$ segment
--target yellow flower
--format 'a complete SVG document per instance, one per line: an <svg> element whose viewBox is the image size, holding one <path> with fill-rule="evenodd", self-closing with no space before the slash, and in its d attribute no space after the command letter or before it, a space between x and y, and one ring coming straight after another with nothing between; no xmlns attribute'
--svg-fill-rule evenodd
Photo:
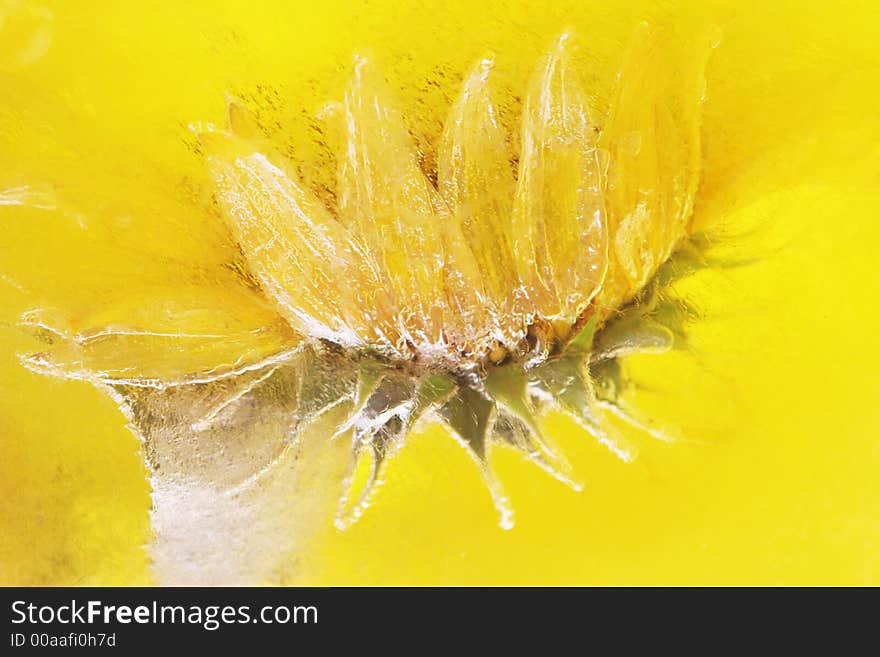
<svg viewBox="0 0 880 657"><path fill-rule="evenodd" d="M506 529L512 527L512 509L487 463L492 442L513 447L576 490L567 465L539 424L549 406L567 411L625 462L636 454L606 432L603 408L640 425L623 407L617 358L634 353L670 349L679 317L667 309L663 277L645 287L686 236L700 169L699 119L708 42L676 41L667 31L644 24L637 30L601 135L572 57L574 35L565 32L541 59L524 98L517 154L498 124L491 89L492 59L482 59L466 80L446 122L438 155L437 188L421 169L403 118L365 58L357 57L341 109L345 138L339 161L336 208L327 207L271 149L253 118L238 103L229 104L229 131L210 129L199 136L220 211L245 259L248 273L304 344L253 359L280 338L277 321L236 339L242 348L234 368L187 372L182 380L125 378L99 367L110 343L145 338L212 346L219 337L228 348L233 337L207 324L204 333L156 332L108 324L77 333L32 310L23 320L61 347L24 359L34 371L90 380L120 397L138 432L155 452L163 438L199 444L201 434L230 424L230 417L246 404L258 410L234 422L234 432L249 435L280 405L292 416L280 428L281 438L295 445L302 428L340 403L351 406L350 416L332 436L351 431L352 461L344 488L353 487L357 462L366 449L371 461L369 477L352 503L343 495L336 523L341 529L361 515L388 459L423 415L443 419L480 465ZM278 456L236 486L253 486L275 467ZM174 426L168 415L190 415L190 429ZM115 358L128 361L138 355L114 345ZM143 387L172 390L158 398ZM307 395L304 379L317 379ZM224 438L234 460L233 437ZM195 399L214 398L207 409Z"/></svg>
<svg viewBox="0 0 880 657"><path fill-rule="evenodd" d="M574 10L515 2L472 7L371 12L227 5L141 11L105 5L88 16L56 2L0 3L0 67L6 98L0 105L0 211L8 221L2 267L3 322L30 326L44 347L13 331L4 332L4 354L29 353L28 366L97 384L117 401L145 445L154 497L152 558L163 581L218 579L224 554L242 555L230 581L479 581L483 582L728 581L746 573L749 556L770 574L781 561L786 578L807 577L791 552L800 535L823 554L820 578L871 579L871 560L848 570L870 543L870 452L861 438L878 425L857 403L869 388L845 348L869 334L873 315L848 292L872 285L849 220L831 221L873 208L870 190L877 132L868 107L878 67L864 36L872 22L820 11L816 18L756 6L704 9L726 34L704 88L702 73L711 38L683 17L695 8L686 4L658 16L640 6ZM144 576L136 545L145 538L146 492L115 411L78 386L55 386L21 371L10 359L3 372L17 394L2 399L7 491L29 491L2 519L14 539L0 560L9 581L137 581ZM811 236L759 267L734 273L734 286L709 269L684 280L705 254L704 228L720 217L735 222L763 218L781 230ZM360 513L384 462L413 430L380 498L383 506L340 537L316 534L317 550L303 544L335 497L340 477L351 482L337 519L344 525ZM639 424L624 403L632 398L652 416L682 424L680 435L713 442L736 436L721 452L680 450L660 456L625 424ZM419 415L439 417L470 451L506 520L510 494L521 522L513 532L495 535L485 500L436 425L414 426ZM595 485L580 501L526 474L494 444L512 446L565 482L586 471ZM627 463L638 450L674 482L658 488L639 466L605 461L553 407L567 412ZM685 299L744 319L689 324L696 311ZM809 373L820 371L829 386L829 403L815 404ZM651 361L637 354L684 343L688 350ZM814 512L800 526L789 484ZM845 518L847 540L831 544L833 518ZM810 486L809 471L852 484ZM227 126L217 119L225 92L234 95ZM630 380L667 386L665 393L627 387ZM380 51L351 61L351 51L363 44ZM299 464L324 458L328 462L309 476ZM819 437L833 428L846 438L830 445ZM816 312L820 299L834 299L834 312ZM760 479L765 507L748 494ZM388 550L405 533L410 551ZM664 30L634 27L645 17ZM706 128L699 126L705 90Z"/></svg>

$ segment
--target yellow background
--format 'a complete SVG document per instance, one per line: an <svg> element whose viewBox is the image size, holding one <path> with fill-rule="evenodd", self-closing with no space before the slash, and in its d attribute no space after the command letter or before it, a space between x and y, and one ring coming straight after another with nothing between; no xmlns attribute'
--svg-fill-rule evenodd
<svg viewBox="0 0 880 657"><path fill-rule="evenodd" d="M489 48L512 89L520 88L540 52L561 29L572 26L581 38L585 76L601 109L627 38L641 18L720 26L723 40L709 63L704 130L705 171L695 214L701 225L724 221L742 234L729 250L757 264L699 275L685 286L708 316L694 328L695 355L643 356L630 369L644 385L639 404L695 442L668 447L638 439L644 457L635 465L620 464L564 419L554 421L554 433L589 486L577 494L510 454L501 454L496 466L517 511L516 528L500 531L489 497L464 451L436 429L414 438L395 460L372 508L357 525L342 533L327 527L300 558L300 584L880 584L880 364L876 243L880 237L880 22L874 2L398 2L21 2L0 1L0 190L48 180L71 201L65 213L0 205L0 584L148 584L149 491L138 445L112 401L88 385L38 377L19 366L16 354L41 348L15 326L22 311L41 304L81 307L98 295L202 281L235 250L201 206L193 181L203 175L186 126L197 121L222 122L226 92L245 98L308 174L326 175L303 135L324 101L339 97L354 51L373 53L398 90L415 139L429 150L462 74Z"/></svg>

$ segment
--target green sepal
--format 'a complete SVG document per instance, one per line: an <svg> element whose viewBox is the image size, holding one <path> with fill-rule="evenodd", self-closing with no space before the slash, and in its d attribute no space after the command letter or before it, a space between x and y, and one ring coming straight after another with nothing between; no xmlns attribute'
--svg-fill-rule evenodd
<svg viewBox="0 0 880 657"><path fill-rule="evenodd" d="M592 388L589 382L589 377L585 370L585 365L583 361L573 356L568 356L549 361L534 369L532 375L552 396L566 411L581 414L589 408L593 400Z"/></svg>
<svg viewBox="0 0 880 657"><path fill-rule="evenodd" d="M543 454L543 458L530 457L555 477L576 490L581 490L581 484L573 480L570 475L572 468L541 428L539 420L534 411L529 396L528 387L530 379L530 374L517 365L509 365L495 369L489 373L485 381L486 391L505 411L518 420L527 428L534 442Z"/></svg>
<svg viewBox="0 0 880 657"><path fill-rule="evenodd" d="M489 432L495 405L492 401L480 392L472 388L463 386L459 388L451 398L441 407L439 412L441 416L455 433L463 440L481 462L485 462L487 458L487 444Z"/></svg>
<svg viewBox="0 0 880 657"><path fill-rule="evenodd" d="M673 283L710 266L705 256L705 251L708 245L707 241L696 236L692 236L687 240L683 241L675 252L655 273L653 283L660 288L664 288Z"/></svg>
<svg viewBox="0 0 880 657"><path fill-rule="evenodd" d="M496 400L510 412L524 422L535 434L540 435L540 429L528 398L528 388L529 376L518 364L510 364L491 370L485 380L484 385L490 397Z"/></svg>
<svg viewBox="0 0 880 657"><path fill-rule="evenodd" d="M387 366L375 360L370 359L359 362L358 379L355 404L358 408L364 405L369 397L377 387L387 370Z"/></svg>
<svg viewBox="0 0 880 657"><path fill-rule="evenodd" d="M411 418L411 425L422 415L431 408L441 404L451 397L456 390L457 384L451 376L441 372L427 374L419 382Z"/></svg>
<svg viewBox="0 0 880 657"><path fill-rule="evenodd" d="M626 388L628 384L619 361L615 359L608 359L589 363L589 376L592 383L593 394L601 400L615 403Z"/></svg>
<svg viewBox="0 0 880 657"><path fill-rule="evenodd" d="M605 360L637 353L661 353L671 350L675 343L675 335L669 328L650 318L647 314L634 312L625 314L609 323L597 334L591 357L593 361Z"/></svg>
<svg viewBox="0 0 880 657"><path fill-rule="evenodd" d="M550 361L532 372L533 376L552 397L562 410L570 416L584 428L601 444L614 453L617 457L626 462L633 462L639 451L621 437L611 434L603 427L597 406L597 397L587 363L572 357ZM604 362L618 363L613 360Z"/></svg>
<svg viewBox="0 0 880 657"><path fill-rule="evenodd" d="M598 313L593 313L586 323L574 337L568 342L563 351L563 356L583 354L588 354L592 349L598 326L599 318Z"/></svg>

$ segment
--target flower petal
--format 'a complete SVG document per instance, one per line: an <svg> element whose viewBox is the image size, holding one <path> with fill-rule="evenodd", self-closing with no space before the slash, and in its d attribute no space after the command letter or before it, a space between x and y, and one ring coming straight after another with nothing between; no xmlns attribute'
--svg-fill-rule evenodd
<svg viewBox="0 0 880 657"><path fill-rule="evenodd" d="M445 124L438 160L438 185L476 260L487 301L496 317L495 323L501 328L498 338L514 345L522 336L525 322L513 312L513 292L520 286L512 249L512 224L511 215L515 184L507 136L500 125L490 93L489 76L495 61L488 57L479 61L466 80Z"/></svg>
<svg viewBox="0 0 880 657"><path fill-rule="evenodd" d="M610 312L639 291L685 235L698 184L700 164L700 118L705 83L704 70L712 45L708 38L690 39L678 38L668 30L644 24L636 31L620 71L609 117L601 135L600 146L610 154L606 199L610 235L609 270L598 304Z"/></svg>
<svg viewBox="0 0 880 657"><path fill-rule="evenodd" d="M208 165L223 216L245 256L250 269L290 324L303 335L327 339L348 346L371 344L393 347L399 342L396 327L382 319L393 314L392 306L377 273L349 232L292 173L284 170L259 151L254 141L230 134L210 133L205 140L210 148ZM232 124L242 124L239 116Z"/></svg>
<svg viewBox="0 0 880 657"><path fill-rule="evenodd" d="M539 316L553 321L560 327L573 325L596 293L602 281L606 265L606 235L603 224L599 160L596 149L595 127L588 110L586 96L578 80L571 60L572 36L567 33L561 36L536 70L525 102L522 127L522 149L514 209L514 253L529 305Z"/></svg>
<svg viewBox="0 0 880 657"><path fill-rule="evenodd" d="M479 281L473 259L439 195L418 167L414 149L400 114L389 102L381 81L363 58L358 57L344 104L348 146L340 170L340 212L350 227L357 230L385 275L399 307L398 323L407 340L425 350L471 336L475 328L482 327L482 304L478 302Z"/></svg>

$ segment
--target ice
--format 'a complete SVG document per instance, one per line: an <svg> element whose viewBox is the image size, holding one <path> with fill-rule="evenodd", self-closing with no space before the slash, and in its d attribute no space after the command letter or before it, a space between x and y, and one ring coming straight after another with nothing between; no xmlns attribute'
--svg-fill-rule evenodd
<svg viewBox="0 0 880 657"><path fill-rule="evenodd" d="M336 116L341 135L334 194L321 196L274 146L238 100L229 100L227 126L196 125L218 214L241 256L227 267L236 285L181 283L163 296L114 297L83 311L41 306L25 314L21 324L39 336L47 349L24 358L25 365L38 372L88 381L110 394L128 416L131 429L144 443L154 490L157 561L170 583L221 576L223 550L238 551L257 565L235 572L228 582L271 578L272 554L293 550L321 514L333 515L340 530L357 520L374 500L388 465L419 421L443 422L477 464L505 528L512 526L514 512L491 463L494 446L511 448L574 490L582 486L544 426L547 413L558 409L574 417L587 433L626 463L635 460L639 449L609 421L609 415L652 437L667 441L668 436L629 407L623 357L638 353L659 353L680 345L692 312L668 287L704 262L700 241L686 242L699 169L699 123L703 69L710 44L677 42L662 30L643 26L633 37L604 126L590 108L572 32L561 34L538 64L525 93L518 139L506 132L498 119L492 84L495 60L487 55L465 76L439 137L436 171L425 171L391 88L371 61L358 55ZM54 201L37 187L20 186L0 193L0 205L25 204L52 210ZM298 508L292 533L280 517L287 505ZM204 532L222 553L203 547L194 533ZM202 558L201 573L187 565Z"/></svg>

